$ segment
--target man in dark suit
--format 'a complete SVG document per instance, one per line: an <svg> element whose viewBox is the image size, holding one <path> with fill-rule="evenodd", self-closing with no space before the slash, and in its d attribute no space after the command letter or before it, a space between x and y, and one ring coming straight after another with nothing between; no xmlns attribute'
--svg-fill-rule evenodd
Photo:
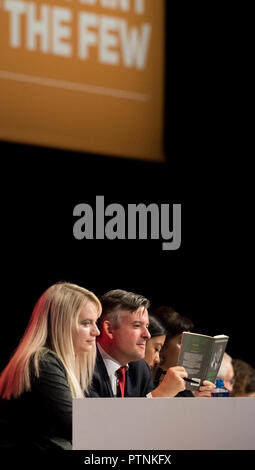
<svg viewBox="0 0 255 470"><path fill-rule="evenodd" d="M148 329L148 312L149 302L144 296L121 290L112 290L100 298L103 309L99 324L100 334L98 342L97 360L90 392L90 397L108 397L121 396L118 375L119 368L124 368L125 384L123 393L125 397L173 397L179 392L185 390L185 383L183 379L187 374L184 368L179 366L168 369L164 378L157 388L153 389L152 375L149 367L144 360L146 343L150 336Z"/></svg>

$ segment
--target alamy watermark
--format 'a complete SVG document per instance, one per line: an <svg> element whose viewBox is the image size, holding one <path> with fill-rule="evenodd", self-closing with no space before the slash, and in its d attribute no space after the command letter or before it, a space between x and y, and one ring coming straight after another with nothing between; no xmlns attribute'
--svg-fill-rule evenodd
<svg viewBox="0 0 255 470"><path fill-rule="evenodd" d="M76 219L73 226L73 235L77 240L106 239L112 240L116 239L123 240L127 239L132 240L138 239L145 240L149 239L154 240L162 240L162 250L177 250L181 244L181 204L162 204L150 203L147 207L144 203L134 204L127 204L127 207L117 203L111 203L105 207L104 196L96 196L96 200L95 209L86 203L77 204L74 208L73 215Z"/></svg>

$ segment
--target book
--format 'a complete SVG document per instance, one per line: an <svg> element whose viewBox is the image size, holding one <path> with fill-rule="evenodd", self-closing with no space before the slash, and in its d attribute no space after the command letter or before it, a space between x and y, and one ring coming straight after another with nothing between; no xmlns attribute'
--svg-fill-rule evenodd
<svg viewBox="0 0 255 470"><path fill-rule="evenodd" d="M216 379L223 357L229 337L225 335L209 336L188 332L183 332L181 348L178 361L178 365L184 367L188 374L188 378L197 382L197 384L193 383L186 383L186 389L193 391L198 390L203 381L206 380L210 381L214 383Z"/></svg>

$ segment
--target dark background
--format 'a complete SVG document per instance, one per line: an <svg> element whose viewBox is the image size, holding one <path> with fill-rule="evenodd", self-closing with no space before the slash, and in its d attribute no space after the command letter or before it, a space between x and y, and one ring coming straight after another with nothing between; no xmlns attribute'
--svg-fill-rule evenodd
<svg viewBox="0 0 255 470"><path fill-rule="evenodd" d="M184 7L175 8L167 1L166 26L165 134L164 143L166 163L152 163L101 155L95 155L5 142L1 142L2 182L1 214L2 224L2 300L0 369L4 366L24 330L36 300L47 287L56 281L64 280L80 284L100 295L111 289L120 288L140 293L149 298L153 307L164 304L171 306L194 321L196 332L213 335L225 333L231 337L227 349L231 355L255 364L251 346L253 333L251 327L253 315L248 305L249 287L246 281L248 268L244 266L244 260L249 260L249 239L246 235L248 209L242 188L244 147L240 147L243 119L241 107L243 84L238 65L239 55L229 22L216 12ZM162 242L146 240L75 240L72 232L74 220L72 213L75 205L84 202L95 206L95 195L105 195L105 204L120 203L126 208L128 203L182 203L182 245L178 251L162 251Z"/></svg>

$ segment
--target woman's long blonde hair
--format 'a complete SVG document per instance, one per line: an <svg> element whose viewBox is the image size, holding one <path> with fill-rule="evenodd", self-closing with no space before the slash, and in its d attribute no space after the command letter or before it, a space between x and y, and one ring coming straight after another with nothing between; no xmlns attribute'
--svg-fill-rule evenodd
<svg viewBox="0 0 255 470"><path fill-rule="evenodd" d="M97 297L90 291L77 285L65 282L60 282L51 286L44 292L36 303L26 330L17 348L12 357L0 376L0 397L7 399L13 397L17 398L25 391L29 391L31 387L30 368L33 363L37 378L39 375L39 359L45 354L50 351L56 354L60 359L65 367L70 388L73 397L77 398L84 397L84 392L87 392L92 379L96 355L96 346L94 346L90 352L75 356L72 338L72 329L78 326L78 318L81 308L89 301L95 304L98 310L98 316L101 316L101 304Z"/></svg>

